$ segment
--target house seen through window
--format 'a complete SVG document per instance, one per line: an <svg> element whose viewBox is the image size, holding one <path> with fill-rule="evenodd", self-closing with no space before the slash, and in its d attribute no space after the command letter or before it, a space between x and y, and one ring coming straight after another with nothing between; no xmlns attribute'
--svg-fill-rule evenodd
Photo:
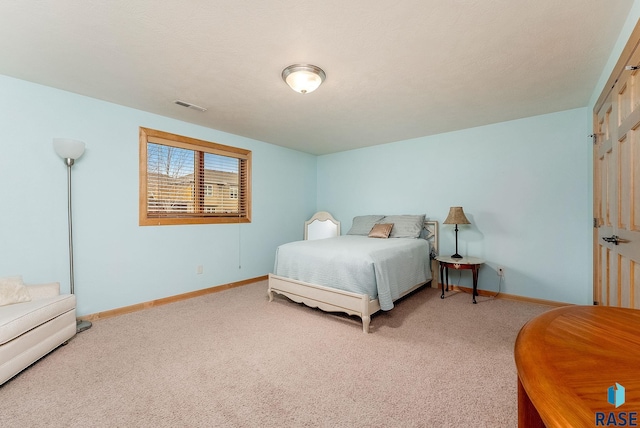
<svg viewBox="0 0 640 428"><path fill-rule="evenodd" d="M140 225L151 225L250 222L251 201L250 184L251 152L246 150L145 128L140 128Z"/></svg>

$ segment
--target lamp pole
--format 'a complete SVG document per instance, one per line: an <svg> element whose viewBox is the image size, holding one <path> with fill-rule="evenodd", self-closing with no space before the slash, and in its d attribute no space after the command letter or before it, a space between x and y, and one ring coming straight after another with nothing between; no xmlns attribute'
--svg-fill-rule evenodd
<svg viewBox="0 0 640 428"><path fill-rule="evenodd" d="M70 293L75 295L74 288L74 282L73 241L72 211L72 205L71 168L74 163L74 159L70 158L65 158L65 163L67 166L67 183L68 205L68 224L69 246L69 253L70 275Z"/></svg>
<svg viewBox="0 0 640 428"><path fill-rule="evenodd" d="M458 224L455 224L455 246L455 254L450 257L454 258L463 258L458 252Z"/></svg>
<svg viewBox="0 0 640 428"><path fill-rule="evenodd" d="M56 138L53 141L53 145L56 152L64 161L67 167L67 184L68 206L68 224L69 246L69 263L70 285L70 293L75 294L74 280L73 241L72 208L72 183L71 168L74 164L76 159L80 157L84 153L85 147L85 142L70 139ZM77 320L76 327L77 334L92 327L92 322L81 320Z"/></svg>

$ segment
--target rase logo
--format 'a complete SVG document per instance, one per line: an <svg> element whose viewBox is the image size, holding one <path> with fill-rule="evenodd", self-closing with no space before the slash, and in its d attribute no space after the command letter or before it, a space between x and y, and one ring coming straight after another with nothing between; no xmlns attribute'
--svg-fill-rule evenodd
<svg viewBox="0 0 640 428"><path fill-rule="evenodd" d="M595 426L600 426L609 427L614 426L627 427L637 427L637 412L595 412ZM617 382L616 384L608 388L607 393L607 400L609 404L613 405L616 409L625 403L625 388Z"/></svg>
<svg viewBox="0 0 640 428"><path fill-rule="evenodd" d="M609 404L615 405L616 409L620 406L625 403L625 388L616 382L615 386L608 387L608 400Z"/></svg>

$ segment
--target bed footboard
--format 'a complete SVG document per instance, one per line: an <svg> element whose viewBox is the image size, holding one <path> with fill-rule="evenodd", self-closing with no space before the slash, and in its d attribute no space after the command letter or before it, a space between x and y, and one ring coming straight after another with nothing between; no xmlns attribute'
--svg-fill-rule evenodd
<svg viewBox="0 0 640 428"><path fill-rule="evenodd" d="M305 304L307 306L317 308L327 312L341 312L360 317L362 320L364 333L369 333L369 326L372 314L381 309L377 299L371 300L368 295L354 293L309 283L279 276L269 273L268 288L269 301L273 301L273 293L277 293L283 295L296 302Z"/></svg>

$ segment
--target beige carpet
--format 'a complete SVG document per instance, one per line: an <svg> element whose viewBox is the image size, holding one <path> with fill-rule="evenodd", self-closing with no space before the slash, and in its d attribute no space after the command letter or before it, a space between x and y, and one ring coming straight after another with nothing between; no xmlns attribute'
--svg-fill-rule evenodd
<svg viewBox="0 0 640 428"><path fill-rule="evenodd" d="M472 306L470 294L452 294L442 301L436 289L422 289L399 302L393 310L372 317L371 334L365 335L357 318L323 313L279 297L268 303L265 281L233 289L101 321L0 387L0 426L5 427L380 427L517 427L516 374L512 350L518 330L527 320L551 308L534 304L482 297Z"/></svg>

